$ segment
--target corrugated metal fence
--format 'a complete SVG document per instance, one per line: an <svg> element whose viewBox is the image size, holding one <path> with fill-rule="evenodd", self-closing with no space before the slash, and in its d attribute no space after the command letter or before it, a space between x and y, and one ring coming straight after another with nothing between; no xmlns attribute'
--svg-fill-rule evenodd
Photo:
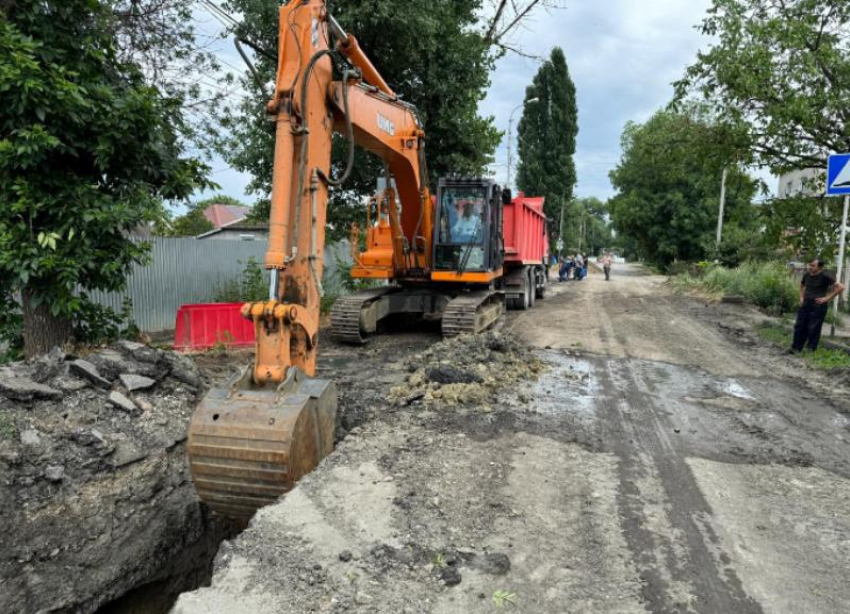
<svg viewBox="0 0 850 614"><path fill-rule="evenodd" d="M252 257L261 263L267 247L267 241L229 241L155 237L145 240L151 243L151 263L146 266L135 266L129 276L126 290L122 293L90 292L90 297L98 303L120 312L125 297L131 298L133 315L136 324L141 330L152 333L173 329L177 310L183 304L211 302L218 291L227 283L240 278L246 263ZM335 284L337 259L347 260L347 242L341 242L325 250L325 269L326 285L331 289Z"/></svg>

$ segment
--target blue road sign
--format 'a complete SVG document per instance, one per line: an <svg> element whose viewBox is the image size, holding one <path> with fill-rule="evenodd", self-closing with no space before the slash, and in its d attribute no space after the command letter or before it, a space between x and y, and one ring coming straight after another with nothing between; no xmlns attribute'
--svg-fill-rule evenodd
<svg viewBox="0 0 850 614"><path fill-rule="evenodd" d="M835 154L828 157L827 183L826 195L845 195L850 194L850 154Z"/></svg>

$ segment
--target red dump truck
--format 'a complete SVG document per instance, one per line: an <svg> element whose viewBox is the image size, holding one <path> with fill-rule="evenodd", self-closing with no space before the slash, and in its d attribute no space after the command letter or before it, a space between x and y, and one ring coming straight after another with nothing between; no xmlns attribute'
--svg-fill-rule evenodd
<svg viewBox="0 0 850 614"><path fill-rule="evenodd" d="M520 192L508 203L503 206L504 270L504 289L508 308L527 309L533 306L536 298L544 298L547 280L547 261L549 257L549 245L543 197L529 197Z"/></svg>

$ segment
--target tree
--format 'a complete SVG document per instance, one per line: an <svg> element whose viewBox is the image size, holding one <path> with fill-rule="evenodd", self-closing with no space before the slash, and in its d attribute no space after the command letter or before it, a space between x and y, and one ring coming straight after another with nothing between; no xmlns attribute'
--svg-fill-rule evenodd
<svg viewBox="0 0 850 614"><path fill-rule="evenodd" d="M501 136L490 118L478 117L477 109L487 90L496 42L487 37L491 23L481 21L481 0L362 0L358 2L334 3L331 8L336 19L354 35L392 88L419 110L426 132L426 156L432 184L439 176L454 173L469 175L483 174ZM254 79L245 78L243 83L253 94L240 105L223 107L220 116L227 134L219 142L221 152L230 165L253 176L247 190L260 197L254 213L258 218L267 218L272 175L273 124L266 120L264 108L267 98ZM329 236L347 236L349 222L363 215L360 196L374 191L376 179L383 171L383 164L375 157L358 149L353 175L342 189L332 190L328 212ZM278 29L278 0L230 0L226 7L242 15L242 23L236 30L236 35L254 39L271 57L259 54L255 68L264 82L275 75ZM339 136L335 141L333 164L335 173L344 163L347 144ZM497 27L500 42L518 25L505 22L504 11Z"/></svg>
<svg viewBox="0 0 850 614"><path fill-rule="evenodd" d="M700 29L715 41L707 51L701 53L676 87L679 102L695 94L718 108L717 112L748 125L756 162L769 168L775 174L806 168L825 168L827 155L832 152L850 151L850 110L846 102L850 95L850 3L842 0L715 0ZM767 235L773 246L828 256L833 251L841 221L841 199L795 197L791 199L776 199L765 203Z"/></svg>
<svg viewBox="0 0 850 614"><path fill-rule="evenodd" d="M127 234L140 224L156 220L163 214L163 200L186 198L195 188L207 186L205 165L184 156L174 119L179 116L179 100L162 96L158 90L146 85L137 66L119 61L110 27L112 17L109 5L95 0L68 0L62 3L18 3L0 13L0 87L4 103L0 109L0 280L0 301L8 307L20 291L25 351L30 356L69 341L75 319L87 305L86 290L119 290L131 265L144 259L146 247L130 240Z"/></svg>
<svg viewBox="0 0 850 614"><path fill-rule="evenodd" d="M754 209L750 204L756 190L756 182L739 169L735 161L740 158L741 135L735 128L721 122L697 106L688 106L680 111L659 111L644 124L627 123L622 138L622 160L609 176L618 193L609 203L614 226L618 234L633 241L640 256L657 265L665 266L674 260L700 260L712 254L717 218L722 170L728 168L725 214L725 233L735 226L749 228L751 237L757 235Z"/></svg>
<svg viewBox="0 0 850 614"><path fill-rule="evenodd" d="M211 152L210 138L217 128L209 112L234 95L242 87L235 84L233 75L227 72L220 80L216 75L220 74L223 67L214 50L218 37L198 32L196 15L199 3L195 0L104 0L111 14L104 24L114 37L118 61L138 65L146 83L156 88L168 96L181 101L180 112L175 123L182 136L205 153Z"/></svg>
<svg viewBox="0 0 850 614"><path fill-rule="evenodd" d="M676 85L679 102L695 92L723 112L750 125L753 149L759 161L778 174L794 168L825 167L825 155L835 151L850 151L850 111L846 102L850 94L850 2L844 0L713 0L713 4L699 29L715 41L706 52L699 52L697 61Z"/></svg>
<svg viewBox="0 0 850 614"><path fill-rule="evenodd" d="M519 162L517 177L517 187L530 195L546 197L545 213L552 219L558 219L562 202L571 201L576 181L576 172L573 158L578 130L575 88L569 74L564 54L558 46L551 51L550 59L542 65L526 90L525 101L537 98L537 102L526 103L517 131Z"/></svg>
<svg viewBox="0 0 850 614"><path fill-rule="evenodd" d="M592 254L599 254L602 249L611 247L612 237L610 225L606 219L607 211L607 206L597 198L593 197L578 199L573 199L569 204L565 212L564 224L565 230L565 247L571 250L575 249Z"/></svg>

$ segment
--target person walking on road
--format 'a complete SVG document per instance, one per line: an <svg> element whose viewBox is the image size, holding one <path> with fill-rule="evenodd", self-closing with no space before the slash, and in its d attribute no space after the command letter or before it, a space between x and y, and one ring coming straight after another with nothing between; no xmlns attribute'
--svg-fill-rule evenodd
<svg viewBox="0 0 850 614"><path fill-rule="evenodd" d="M583 278L584 261L580 253L576 253L574 260L574 266L575 268L574 277L576 281L581 281Z"/></svg>
<svg viewBox="0 0 850 614"><path fill-rule="evenodd" d="M793 344L788 352L793 353L801 352L806 346L813 351L817 349L820 339L822 326L828 310L829 303L845 289L844 285L836 280L833 275L824 270L824 261L816 258L807 265L807 272L803 277L800 287L800 307L798 311L794 331Z"/></svg>
<svg viewBox="0 0 850 614"><path fill-rule="evenodd" d="M612 262L612 257L609 251L608 253L605 253L601 259L601 262L605 276L605 280L608 281L610 280L610 274Z"/></svg>

